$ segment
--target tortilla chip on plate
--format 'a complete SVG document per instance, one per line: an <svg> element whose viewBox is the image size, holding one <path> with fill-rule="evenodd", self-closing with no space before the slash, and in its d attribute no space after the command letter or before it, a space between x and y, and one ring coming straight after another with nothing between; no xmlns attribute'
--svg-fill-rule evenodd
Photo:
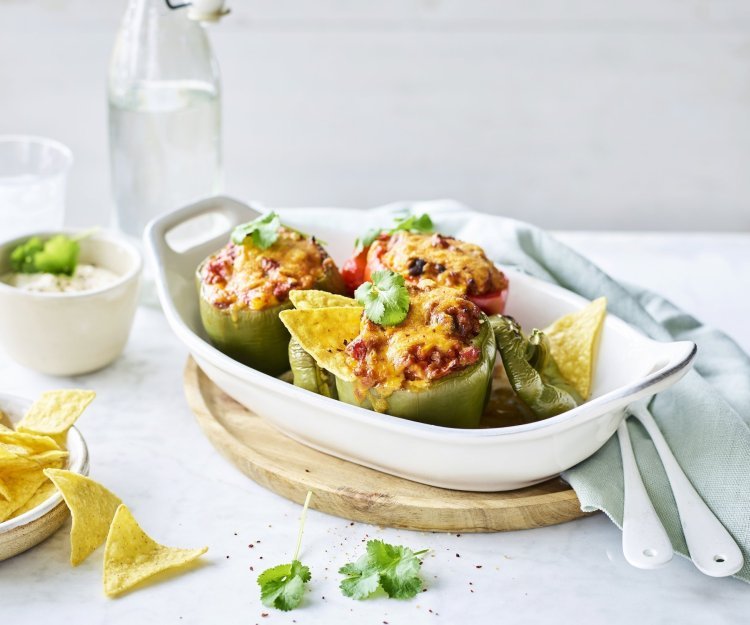
<svg viewBox="0 0 750 625"><path fill-rule="evenodd" d="M280 318L291 334L315 360L317 364L343 380L352 381L356 380L350 364L352 359L345 351L346 345L359 334L362 309L357 307L344 307L340 307L300 310L287 310L280 313Z"/></svg>
<svg viewBox="0 0 750 625"><path fill-rule="evenodd" d="M17 455L22 455L26 456L53 450L58 451L61 449L60 444L49 436L24 432L13 431L3 432L0 432L0 447Z"/></svg>
<svg viewBox="0 0 750 625"><path fill-rule="evenodd" d="M75 422L95 397L95 392L86 390L58 390L43 393L33 405L18 424L16 428L19 432L27 432L51 435L60 435L65 433Z"/></svg>
<svg viewBox="0 0 750 625"><path fill-rule="evenodd" d="M85 476L65 470L48 469L43 472L57 487L71 512L72 524L70 536L71 547L70 564L76 566L107 540L110 525L121 500L102 485Z"/></svg>
<svg viewBox="0 0 750 625"><path fill-rule="evenodd" d="M196 549L186 549L167 547L156 542L144 532L125 505L121 504L117 509L107 537L104 558L104 591L108 596L113 597L121 594L147 578L166 570L181 567L195 560L207 551L207 547Z"/></svg>
<svg viewBox="0 0 750 625"><path fill-rule="evenodd" d="M37 490L47 480L41 470L34 471L21 471L11 474L5 475L3 479L9 496L7 499L0 498L0 523L14 516L17 510L29 501Z"/></svg>
<svg viewBox="0 0 750 625"><path fill-rule="evenodd" d="M551 352L561 373L574 387L585 400L589 398L591 391L594 366L606 311L606 297L600 297L580 310L562 317L543 331L549 339Z"/></svg>
<svg viewBox="0 0 750 625"><path fill-rule="evenodd" d="M56 492L56 487L51 481L45 480L37 489L29 500L22 506L15 511L12 516L16 517L34 508L44 502Z"/></svg>
<svg viewBox="0 0 750 625"><path fill-rule="evenodd" d="M11 493L8 486L5 481L2 475L0 475L0 500L4 499L7 501L9 501L11 497Z"/></svg>
<svg viewBox="0 0 750 625"><path fill-rule="evenodd" d="M59 450L51 450L42 452L30 454L16 454L4 455L5 451L0 451L0 476L7 476L19 471L31 471L36 470L41 471L45 468L52 468L62 466L62 461L66 460L69 455L67 451Z"/></svg>

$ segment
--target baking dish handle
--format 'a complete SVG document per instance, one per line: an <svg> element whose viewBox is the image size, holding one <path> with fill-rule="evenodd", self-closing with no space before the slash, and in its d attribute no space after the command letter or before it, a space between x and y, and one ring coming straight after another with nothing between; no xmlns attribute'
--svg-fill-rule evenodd
<svg viewBox="0 0 750 625"><path fill-rule="evenodd" d="M166 268L173 268L189 256L192 260L197 257L202 258L225 244L233 227L256 218L261 214L250 206L232 198L224 196L214 196L183 207L155 218L147 225L144 235L144 243L156 272L162 271ZM228 226L210 238L186 250L177 251L169 243L167 235L176 228L199 216L214 214L223 216Z"/></svg>

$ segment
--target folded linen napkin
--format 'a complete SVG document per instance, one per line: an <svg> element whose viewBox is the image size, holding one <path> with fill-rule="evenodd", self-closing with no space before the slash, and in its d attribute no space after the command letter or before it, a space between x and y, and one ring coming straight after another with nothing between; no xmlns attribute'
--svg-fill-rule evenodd
<svg viewBox="0 0 750 625"><path fill-rule="evenodd" d="M692 340L698 345L698 353L693 370L680 382L651 401L649 407L678 461L698 492L740 545L746 564L736 577L750 583L750 358L726 335L701 323L656 294L617 282L589 261L538 228L515 220L478 213L452 201L398 203L359 213L356 218L363 229L388 225L395 214L429 212L438 230L481 245L495 262L515 267L536 277L556 283L589 299L604 295L608 301L608 310L656 340ZM575 490L585 511L602 510L621 528L623 511L622 464L617 440L613 437L593 456L565 473L564 477ZM641 425L631 418L628 424L637 461L647 490L677 552L687 557L688 553L670 486L653 444Z"/></svg>

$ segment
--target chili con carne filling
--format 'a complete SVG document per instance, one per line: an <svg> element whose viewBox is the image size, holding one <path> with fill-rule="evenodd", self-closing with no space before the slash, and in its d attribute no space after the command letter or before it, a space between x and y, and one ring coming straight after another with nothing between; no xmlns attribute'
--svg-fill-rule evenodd
<svg viewBox="0 0 750 625"><path fill-rule="evenodd" d="M480 333L483 316L479 308L455 289L437 286L432 281L423 281L418 284L409 284L410 306L406 320L395 326L381 326L372 322L363 314L359 335L347 345L346 352L353 358L353 370L363 388L379 387L387 393L403 388L414 390L427 387L429 383L461 370L477 362L481 356L481 349L472 342Z"/></svg>
<svg viewBox="0 0 750 625"><path fill-rule="evenodd" d="M368 254L368 265L373 267L379 264L402 275L408 280L416 282L422 279L430 279L441 285L459 289L463 293L471 297L481 296L498 293L508 287L508 279L487 257L481 247L441 234L425 234L406 232L397 232L392 235L384 234L373 243Z"/></svg>
<svg viewBox="0 0 750 625"><path fill-rule="evenodd" d="M288 300L288 292L295 289L310 289L330 271L336 268L333 261L315 239L282 227L277 240L268 248L263 250L255 247L249 238L241 245L230 243L208 259L200 271L202 296L212 305L220 309L235 307L240 309L263 310L280 304Z"/></svg>

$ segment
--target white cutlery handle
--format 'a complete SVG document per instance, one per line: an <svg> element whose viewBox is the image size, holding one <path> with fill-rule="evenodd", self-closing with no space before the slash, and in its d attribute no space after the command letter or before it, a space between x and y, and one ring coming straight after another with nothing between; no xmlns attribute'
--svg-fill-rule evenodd
<svg viewBox="0 0 750 625"><path fill-rule="evenodd" d="M635 459L625 418L617 429L623 465L624 490L623 535L622 539L624 558L633 566L644 569L653 569L665 565L673 558L673 547L646 491Z"/></svg>
<svg viewBox="0 0 750 625"><path fill-rule="evenodd" d="M697 568L706 575L717 577L733 575L741 569L744 563L743 555L733 538L701 498L681 468L649 411L643 406L634 407L633 413L645 427L656 448L670 483L678 510L683 531L691 558Z"/></svg>

